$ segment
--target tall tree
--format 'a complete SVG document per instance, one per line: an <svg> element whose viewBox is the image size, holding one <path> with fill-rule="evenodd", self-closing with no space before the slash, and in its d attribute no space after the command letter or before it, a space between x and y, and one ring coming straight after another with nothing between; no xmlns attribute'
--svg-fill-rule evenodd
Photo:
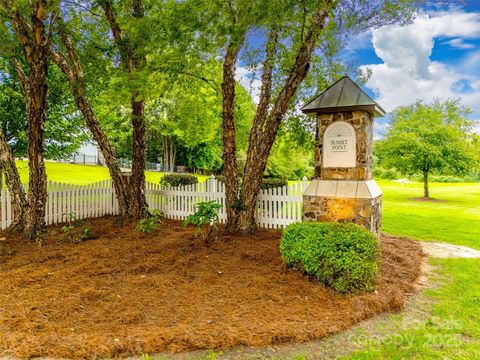
<svg viewBox="0 0 480 360"><path fill-rule="evenodd" d="M381 164L387 167L395 167L403 173L411 175L420 172L423 176L425 198L430 198L429 185L429 176L432 172L447 174L462 175L473 170L476 163L475 158L474 140L471 131L471 122L467 117L469 110L461 106L457 100L449 100L442 102L437 100L430 104L426 104L420 101L408 106L401 107L394 111L391 117L391 124L384 139L377 142L375 146L375 152Z"/></svg>
<svg viewBox="0 0 480 360"><path fill-rule="evenodd" d="M23 231L25 220L25 211L27 207L27 201L25 191L21 183L17 168L8 143L1 128L0 129L0 171L4 171L6 180L7 187L12 198L13 218L13 222L10 227L14 231ZM0 177L0 190L3 185L3 180Z"/></svg>
<svg viewBox="0 0 480 360"><path fill-rule="evenodd" d="M338 50L338 43L343 42L346 33L381 25L410 19L412 0L384 1L320 0L305 1L300 4L294 1L264 1L254 2L230 0L220 7L222 26L219 27L222 37L227 37L228 43L222 47L225 51L222 89L223 101L223 132L224 166L226 178L227 222L227 230L232 231L250 232L256 229L254 215L261 182L272 146L281 123L286 113L291 107L298 89L308 74L313 60L319 62L322 68L322 57L314 54L319 46L324 57L331 49ZM262 51L263 57L256 55L260 49L252 50L253 66L262 69L260 92L257 109L250 134L248 154L241 185L237 176L237 157L235 145L234 107L235 103L235 72L239 55L249 43L248 32L261 30L265 35L265 45Z"/></svg>
<svg viewBox="0 0 480 360"><path fill-rule="evenodd" d="M86 89L84 75L81 63L75 46L69 34L59 9L57 9L58 25L58 30L60 42L66 54L65 56L58 48L50 44L49 53L52 59L63 72L71 86L72 94L78 108L84 116L88 127L89 128L103 155L111 177L119 204L120 211L122 215L127 215L131 213L130 208L131 201L129 187L126 178L122 175L121 170L117 162L115 151L110 142L99 121L86 93Z"/></svg>
<svg viewBox="0 0 480 360"><path fill-rule="evenodd" d="M159 100L147 102L147 132L149 136L149 147L152 146L152 135L156 134L158 141L165 147L156 154L164 154L164 164L169 166L166 171L171 171L175 158L174 154L178 154L177 160L188 168L194 170L219 170L221 166L221 146L222 100L220 91L221 75L221 64L218 60L210 64L205 64L204 68L211 70L209 76L203 80L189 75L181 76ZM246 154L248 139L248 134L255 109L251 96L241 85L237 84L236 88L237 98L235 110L236 146L242 155Z"/></svg>
<svg viewBox="0 0 480 360"><path fill-rule="evenodd" d="M48 29L48 23L52 24L54 21L53 17L48 21L50 1L44 0L39 0L27 2L14 2L7 0L2 0L1 5L8 18L3 20L10 23L23 55L23 61L17 58L12 59L16 71L19 78L25 99L28 121L28 142L29 176L28 206L25 217L25 230L30 238L34 238L41 231L45 228L45 207L47 196L46 174L44 160L44 130L47 117L47 97L48 85L47 81L48 65L48 47L50 36ZM26 63L26 72L23 63ZM8 23L5 28L9 29Z"/></svg>
<svg viewBox="0 0 480 360"><path fill-rule="evenodd" d="M145 210L147 206L145 195L145 171L146 149L145 130L146 132L145 113L145 100L139 90L132 84L131 103L131 121L133 130L132 137L132 175L130 180L132 216L137 219L145 216ZM123 66L132 78L132 83L135 84L135 76L144 68L146 61L145 50L142 41L132 41L133 34L126 34L120 26L111 0L102 0L102 7L106 18L110 26L114 40L118 48ZM132 0L131 7L132 15L138 27L144 15L144 5L143 0Z"/></svg>

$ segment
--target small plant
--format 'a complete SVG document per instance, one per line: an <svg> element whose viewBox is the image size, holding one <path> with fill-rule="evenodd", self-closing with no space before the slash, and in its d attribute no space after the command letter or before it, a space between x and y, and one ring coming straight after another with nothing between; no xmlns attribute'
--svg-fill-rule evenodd
<svg viewBox="0 0 480 360"><path fill-rule="evenodd" d="M199 360L216 360L220 358L223 354L223 352L217 352L211 349L210 348L209 352L199 358Z"/></svg>
<svg viewBox="0 0 480 360"><path fill-rule="evenodd" d="M68 215L67 224L60 229L64 233L62 239L68 239L74 243L80 243L93 237L93 233L91 227L87 224L83 222L76 219L76 214L72 212L73 213L63 214L64 215Z"/></svg>
<svg viewBox="0 0 480 360"><path fill-rule="evenodd" d="M166 174L161 178L160 183L161 185L174 187L181 186L192 185L198 183L198 179L195 175L189 174Z"/></svg>
<svg viewBox="0 0 480 360"><path fill-rule="evenodd" d="M192 225L196 226L196 231L195 236L200 236L205 242L208 241L214 230L218 229L219 223L219 218L218 211L222 206L215 201L207 201L203 202L196 203L197 212L186 217L184 221L184 226Z"/></svg>
<svg viewBox="0 0 480 360"><path fill-rule="evenodd" d="M36 243L38 247L42 247L46 240L47 240L48 236L48 235L47 231L42 231L38 232L35 238L35 243Z"/></svg>
<svg viewBox="0 0 480 360"><path fill-rule="evenodd" d="M163 213L157 209L155 209L151 211L147 209L146 211L148 212L148 217L145 218L140 220L137 226L138 230L145 234L148 234L152 232L156 229L158 224L162 223Z"/></svg>
<svg viewBox="0 0 480 360"><path fill-rule="evenodd" d="M375 281L379 266L380 253L378 241L369 231L357 225L350 223L296 223L288 226L283 233L280 245L280 251L283 259L287 266L295 268L315 277L324 285L333 289L340 293L355 293L374 290Z"/></svg>

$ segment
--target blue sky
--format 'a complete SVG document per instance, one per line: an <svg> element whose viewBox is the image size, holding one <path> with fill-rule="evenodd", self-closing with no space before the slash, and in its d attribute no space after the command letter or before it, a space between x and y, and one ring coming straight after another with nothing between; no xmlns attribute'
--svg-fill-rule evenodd
<svg viewBox="0 0 480 360"><path fill-rule="evenodd" d="M388 112L399 106L409 104L421 99L428 102L437 99L459 99L463 105L473 110L471 117L476 122L475 131L480 133L480 0L465 0L454 2L432 1L417 13L412 23L404 26L396 25L383 27L360 34L352 38L341 55L346 59L353 60L363 70L370 69L373 74L363 88ZM260 80L252 75L240 62L237 72L237 79L245 86L251 89L252 95L257 96ZM377 119L375 127L375 137L379 138L387 130L389 117ZM261 48L264 40L261 35L252 33L248 42L256 48Z"/></svg>
<svg viewBox="0 0 480 360"><path fill-rule="evenodd" d="M476 122L475 131L480 132L480 0L467 0L452 6L442 6L443 2L435 2L418 12L412 24L404 26L387 26L361 34L350 40L346 50L346 56L354 58L363 70L370 69L373 74L363 88L388 111L402 105L406 105L419 99L430 101L436 98L443 99L460 99L461 103L474 111L471 117ZM378 119L375 129L375 137L379 138L388 126L388 119Z"/></svg>

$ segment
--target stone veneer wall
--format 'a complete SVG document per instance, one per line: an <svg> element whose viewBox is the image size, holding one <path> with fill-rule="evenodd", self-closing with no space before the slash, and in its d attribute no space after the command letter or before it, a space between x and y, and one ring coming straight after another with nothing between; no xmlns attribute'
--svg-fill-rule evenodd
<svg viewBox="0 0 480 360"><path fill-rule="evenodd" d="M372 180L372 174L373 138L373 116L369 113L365 111L351 111L347 112L341 112L329 114L319 114L317 118L317 127L315 157L315 178L319 178L325 180ZM357 149L356 148L357 158L356 160L357 166L353 168L322 168L322 154L323 138L325 130L329 125L336 121L344 121L349 123L355 128Z"/></svg>
<svg viewBox="0 0 480 360"><path fill-rule="evenodd" d="M321 222L351 222L364 227L372 232L375 236L379 237L382 217L382 195L372 199L335 198L314 196L303 196L303 222L310 222L314 221Z"/></svg>

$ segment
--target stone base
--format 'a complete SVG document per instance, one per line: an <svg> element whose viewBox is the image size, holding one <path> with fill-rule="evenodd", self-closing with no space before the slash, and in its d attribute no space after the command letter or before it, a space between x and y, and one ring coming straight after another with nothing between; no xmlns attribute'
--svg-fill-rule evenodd
<svg viewBox="0 0 480 360"><path fill-rule="evenodd" d="M382 210L382 195L369 199L361 198L336 198L320 196L313 196L303 195L303 222L310 222L314 221L319 222L352 222L365 228L372 232L378 238L380 233Z"/></svg>

